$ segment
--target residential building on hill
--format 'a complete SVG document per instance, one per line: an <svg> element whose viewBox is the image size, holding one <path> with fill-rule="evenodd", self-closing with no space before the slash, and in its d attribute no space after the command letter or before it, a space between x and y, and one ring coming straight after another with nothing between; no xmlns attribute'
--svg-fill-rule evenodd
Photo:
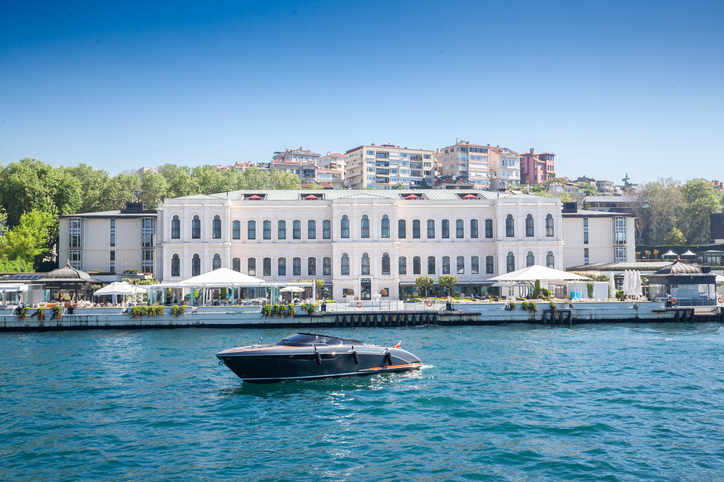
<svg viewBox="0 0 724 482"><path fill-rule="evenodd" d="M490 190L511 189L517 189L520 185L520 155L514 151L507 148L497 147L488 147L489 155Z"/></svg>
<svg viewBox="0 0 724 482"><path fill-rule="evenodd" d="M537 185L555 177L555 154L545 152L536 154L532 147L529 152L521 155L521 184Z"/></svg>
<svg viewBox="0 0 724 482"><path fill-rule="evenodd" d="M431 188L434 183L434 152L429 150L403 148L390 144L378 145L372 144L357 147L346 152L344 171L345 187L352 189L365 189L369 188L382 189L391 189L400 183L406 188L413 189L425 182Z"/></svg>
<svg viewBox="0 0 724 482"><path fill-rule="evenodd" d="M488 189L490 186L488 158L488 152L489 146L472 144L468 141L461 141L453 145L438 150L435 154L438 175L443 178L454 178L462 180L468 179L469 183L476 189Z"/></svg>

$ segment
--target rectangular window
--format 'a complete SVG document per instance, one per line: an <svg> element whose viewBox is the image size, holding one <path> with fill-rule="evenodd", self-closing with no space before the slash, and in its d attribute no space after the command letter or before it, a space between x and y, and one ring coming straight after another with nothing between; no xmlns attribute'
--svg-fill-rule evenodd
<svg viewBox="0 0 724 482"><path fill-rule="evenodd" d="M282 240L287 238L286 237L286 221L282 220L278 221L278 239Z"/></svg>
<svg viewBox="0 0 724 482"><path fill-rule="evenodd" d="M398 267L400 276L401 275L405 275L407 274L406 265L406 258L407 257L401 256L398 261L399 266Z"/></svg>
<svg viewBox="0 0 724 482"><path fill-rule="evenodd" d="M271 275L271 258L264 258L263 261L263 276L270 277Z"/></svg>
<svg viewBox="0 0 724 482"><path fill-rule="evenodd" d="M436 261L434 256L430 256L429 258L428 256L428 265L427 274L430 275L434 275L436 270L435 264L436 266Z"/></svg>
<svg viewBox="0 0 724 482"><path fill-rule="evenodd" d="M325 276L329 276L332 274L331 257L326 257L324 258L323 259L323 275Z"/></svg>
<svg viewBox="0 0 724 482"><path fill-rule="evenodd" d="M420 237L420 220L413 220L413 238L415 239L419 239Z"/></svg>
<svg viewBox="0 0 724 482"><path fill-rule="evenodd" d="M240 272L241 268L241 262L240 258L233 258L232 263L232 269L237 272Z"/></svg>
<svg viewBox="0 0 724 482"><path fill-rule="evenodd" d="M473 218L470 222L470 232L471 238L478 238L478 220L474 219Z"/></svg>
<svg viewBox="0 0 724 482"><path fill-rule="evenodd" d="M443 218L442 223L442 238L447 239L450 237L449 228L449 220ZM428 221L428 230L429 228L429 222L431 221Z"/></svg>
<svg viewBox="0 0 724 482"><path fill-rule="evenodd" d="M252 220L251 220L247 222L248 239L251 240L255 240L256 238L256 222Z"/></svg>
<svg viewBox="0 0 724 482"><path fill-rule="evenodd" d="M316 276L316 258L312 257L308 258L308 276Z"/></svg>
<svg viewBox="0 0 724 482"><path fill-rule="evenodd" d="M442 274L450 275L450 257L446 256L443 256L442 261ZM429 259L428 257L428 263L429 261L430 257Z"/></svg>
<svg viewBox="0 0 724 482"><path fill-rule="evenodd" d="M485 222L485 236L488 240L493 238L493 223L492 219L486 219Z"/></svg>
<svg viewBox="0 0 724 482"><path fill-rule="evenodd" d="M247 264L247 274L250 276L256 276L256 259L254 258L249 258Z"/></svg>
<svg viewBox="0 0 724 482"><path fill-rule="evenodd" d="M155 225L154 219L146 218L142 220L142 247L152 247L153 245L154 223Z"/></svg>
<svg viewBox="0 0 724 482"><path fill-rule="evenodd" d="M69 247L74 248L78 248L82 247L82 219L69 219Z"/></svg>
<svg viewBox="0 0 724 482"><path fill-rule="evenodd" d="M435 238L435 221L431 219L427 221L427 239L431 239Z"/></svg>
<svg viewBox="0 0 724 482"><path fill-rule="evenodd" d="M614 247L614 262L626 262L626 248L624 247Z"/></svg>
<svg viewBox="0 0 724 482"><path fill-rule="evenodd" d="M479 257L474 255L471 259L471 273L474 274L479 274Z"/></svg>
<svg viewBox="0 0 724 482"><path fill-rule="evenodd" d="M323 223L323 239L331 239L331 221L329 220L324 220Z"/></svg>
<svg viewBox="0 0 724 482"><path fill-rule="evenodd" d="M234 221L233 222L233 230L232 234L233 238L237 240L240 239L241 235L240 221L236 220Z"/></svg>
<svg viewBox="0 0 724 482"><path fill-rule="evenodd" d="M271 239L271 221L266 219L263 223L263 239L267 240Z"/></svg>
<svg viewBox="0 0 724 482"><path fill-rule="evenodd" d="M457 259L457 274L460 275L460 274L464 274L465 270L465 258L462 256L458 256Z"/></svg>
<svg viewBox="0 0 724 482"><path fill-rule="evenodd" d="M589 248L584 248L584 265L588 265L589 263Z"/></svg>
<svg viewBox="0 0 724 482"><path fill-rule="evenodd" d="M588 218L584 218L583 221L583 228L584 244L588 244L589 243L588 230Z"/></svg>
<svg viewBox="0 0 724 482"><path fill-rule="evenodd" d="M111 219L110 222L110 245L111 247L115 247L116 237L116 224L115 219Z"/></svg>
<svg viewBox="0 0 724 482"><path fill-rule="evenodd" d="M493 274L494 272L494 259L492 256L488 256L487 258L486 256L486 274Z"/></svg>
<svg viewBox="0 0 724 482"><path fill-rule="evenodd" d="M398 220L398 236L401 240L406 238L406 221L404 220Z"/></svg>
<svg viewBox="0 0 724 482"><path fill-rule="evenodd" d="M286 276L286 258L281 257L283 258L278 258L278 276Z"/></svg>
<svg viewBox="0 0 724 482"><path fill-rule="evenodd" d="M82 251L78 250L71 250L68 255L70 264L72 268L78 269L82 269L82 261L81 259L82 255Z"/></svg>
<svg viewBox="0 0 724 482"><path fill-rule="evenodd" d="M419 257L414 257L413 260L413 275L417 275L421 274L421 258Z"/></svg>
<svg viewBox="0 0 724 482"><path fill-rule="evenodd" d="M110 251L110 267L109 272L113 274L115 274L115 251Z"/></svg>
<svg viewBox="0 0 724 482"><path fill-rule="evenodd" d="M618 218L614 218L614 244L626 244L626 218L620 217L616 217Z"/></svg>
<svg viewBox="0 0 724 482"><path fill-rule="evenodd" d="M460 239L464 238L464 222L462 219L458 219L457 221L456 219L456 238Z"/></svg>
<svg viewBox="0 0 724 482"><path fill-rule="evenodd" d="M153 274L153 254L154 250L150 249L143 249L142 252L142 273L149 273Z"/></svg>

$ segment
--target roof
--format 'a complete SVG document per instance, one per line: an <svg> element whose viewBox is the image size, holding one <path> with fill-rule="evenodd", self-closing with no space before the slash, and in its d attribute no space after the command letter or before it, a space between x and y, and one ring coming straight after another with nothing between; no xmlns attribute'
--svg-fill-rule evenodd
<svg viewBox="0 0 724 482"><path fill-rule="evenodd" d="M636 201L635 197L629 196L586 196L585 200L590 203L592 202L597 203L632 203Z"/></svg>
<svg viewBox="0 0 724 482"><path fill-rule="evenodd" d="M580 218L603 217L601 218L610 217L610 218L617 217L635 217L635 215L630 213L623 213L603 211L578 210L575 212L563 212L562 216L565 218Z"/></svg>
<svg viewBox="0 0 724 482"><path fill-rule="evenodd" d="M67 215L62 215L58 217L59 219L76 218L82 217L85 218L96 218L100 219L107 218L143 218L156 217L158 213L154 210L147 210L142 212L124 213L119 210L108 211L85 213L79 213Z"/></svg>
<svg viewBox="0 0 724 482"><path fill-rule="evenodd" d="M379 199L400 200L400 194L415 194L425 199L414 201L455 201L469 203L475 201L461 200L461 196L472 193L478 199L486 200L505 199L528 200L539 202L544 201L551 203L558 203L558 199L517 192L510 192L484 191L476 189L464 189L446 190L436 189L414 190L358 190L332 189L323 191L325 200ZM320 190L240 190L207 195L201 194L177 198L165 199L164 204L176 201L199 200L221 200L242 201L245 195L256 194L263 194L264 200L252 202L279 201L300 201L300 195L316 194Z"/></svg>
<svg viewBox="0 0 724 482"><path fill-rule="evenodd" d="M681 262L682 261L678 260L673 263L666 266L662 267L656 271L656 275L665 275L669 274L673 275L684 274L697 274L701 273L701 269L695 266Z"/></svg>
<svg viewBox="0 0 724 482"><path fill-rule="evenodd" d="M589 278L572 273L551 268L539 265L535 265L521 269L488 279L494 281L534 281L538 280L542 281L553 280L591 280Z"/></svg>

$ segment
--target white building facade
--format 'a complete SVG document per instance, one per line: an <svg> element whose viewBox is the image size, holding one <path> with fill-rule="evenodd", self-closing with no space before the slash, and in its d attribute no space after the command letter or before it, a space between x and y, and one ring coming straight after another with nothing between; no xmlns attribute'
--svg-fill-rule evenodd
<svg viewBox="0 0 724 482"><path fill-rule="evenodd" d="M430 187L434 185L435 172L433 151L417 149L403 148L391 144L379 145L372 144L358 147L345 152L344 170L345 186L351 189L364 189L368 188L383 189L391 189L400 184L409 189L417 188L424 182Z"/></svg>
<svg viewBox="0 0 724 482"><path fill-rule="evenodd" d="M475 189L485 190L489 188L489 178L488 153L489 147L481 145L471 144L467 141L460 141L454 145L440 149L436 153L437 170L439 175L446 176L465 178L472 184Z"/></svg>
<svg viewBox="0 0 724 482"><path fill-rule="evenodd" d="M632 214L577 210L574 203L564 203L562 216L563 234L565 245L563 263L566 268L602 263L635 262L635 218Z"/></svg>
<svg viewBox="0 0 724 482"><path fill-rule="evenodd" d="M167 281L180 281L224 266L272 282L280 283L324 278L327 296L341 301L348 292L361 299L369 299L378 293L390 299L406 298L415 295L415 278L431 275L436 282L442 274L456 275L464 292L471 294L482 291L490 277L535 264L563 269L563 245L561 207L557 200L521 194L505 194L467 190L403 190L352 190L304 191L240 191L207 196L201 195L166 200L158 209L158 278Z"/></svg>

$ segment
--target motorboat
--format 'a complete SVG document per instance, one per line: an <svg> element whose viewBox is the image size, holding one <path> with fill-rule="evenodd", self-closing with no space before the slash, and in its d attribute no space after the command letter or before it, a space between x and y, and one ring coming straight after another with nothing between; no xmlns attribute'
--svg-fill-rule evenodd
<svg viewBox="0 0 724 482"><path fill-rule="evenodd" d="M262 345L261 341L256 345L234 348L217 353L219 360L244 381L253 382L269 382L273 381L371 375L379 373L402 372L420 369L422 364L416 356L400 348L400 343L391 347L373 345L355 340L325 335L306 333L298 333L282 339L271 344Z"/></svg>

